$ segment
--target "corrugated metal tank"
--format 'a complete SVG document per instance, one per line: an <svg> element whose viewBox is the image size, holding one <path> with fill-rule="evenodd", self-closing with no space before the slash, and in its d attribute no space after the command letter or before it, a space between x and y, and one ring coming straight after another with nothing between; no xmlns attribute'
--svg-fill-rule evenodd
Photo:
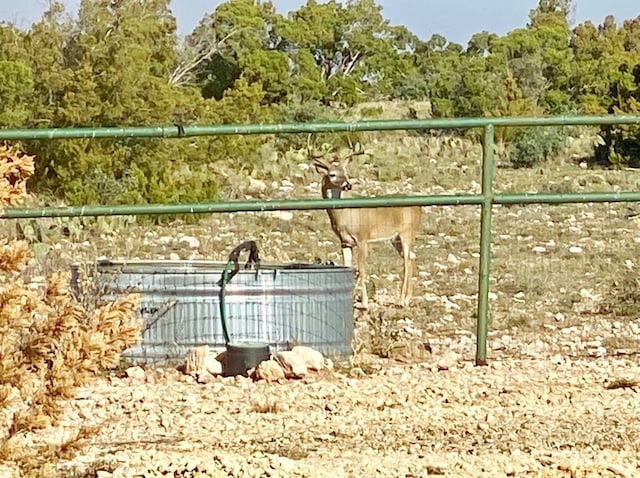
<svg viewBox="0 0 640 478"><path fill-rule="evenodd" d="M232 342L251 341L269 343L272 351L283 350L295 344L308 345L330 357L344 357L352 354L351 343L353 332L353 294L354 274L352 268L310 264L273 265L262 264L258 270L241 270L226 287L225 303L228 328ZM219 310L219 282L225 264L208 261L102 261L97 264L99 292L106 297L133 292L141 292L141 312L146 324L142 344L126 351L125 356L131 359L155 363L182 359L192 347L206 344L215 349L223 349L225 345Z"/></svg>

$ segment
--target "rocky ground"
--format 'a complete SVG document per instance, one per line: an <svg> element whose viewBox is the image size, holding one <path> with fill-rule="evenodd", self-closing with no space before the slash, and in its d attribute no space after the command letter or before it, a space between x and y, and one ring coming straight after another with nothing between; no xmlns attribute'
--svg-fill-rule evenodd
<svg viewBox="0 0 640 478"><path fill-rule="evenodd" d="M361 355L356 362L307 375L304 379L268 383L240 377L219 377L205 385L173 368L139 369L100 378L68 402L64 420L57 428L18 438L36 443L80 437L56 467L56 476L140 477L167 476L228 476L315 477L410 476L624 477L640 476L640 420L636 417L640 406L640 364L636 355L572 358L566 355L516 357L505 351L493 351L489 367L477 367L460 352L469 347L466 343L436 342L421 364Z"/></svg>

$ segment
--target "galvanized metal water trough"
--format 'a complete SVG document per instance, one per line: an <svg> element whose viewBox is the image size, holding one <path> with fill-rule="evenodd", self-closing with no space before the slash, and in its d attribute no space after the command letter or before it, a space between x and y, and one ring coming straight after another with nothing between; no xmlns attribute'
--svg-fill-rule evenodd
<svg viewBox="0 0 640 478"><path fill-rule="evenodd" d="M352 353L351 344L353 333L353 295L354 273L351 268L328 265L302 264L262 264L258 270L241 270L226 287L226 318L230 334L234 342L261 342L269 344L272 351L284 350L295 344L308 345L331 357L344 358ZM208 345L212 348L223 350L225 345L219 310L219 282L225 263L209 261L116 261L104 260L97 263L97 281L102 297L113 297L131 292L141 293L140 309L145 325L142 343L126 351L124 355L130 359L154 364L182 360L187 352L195 346Z"/></svg>

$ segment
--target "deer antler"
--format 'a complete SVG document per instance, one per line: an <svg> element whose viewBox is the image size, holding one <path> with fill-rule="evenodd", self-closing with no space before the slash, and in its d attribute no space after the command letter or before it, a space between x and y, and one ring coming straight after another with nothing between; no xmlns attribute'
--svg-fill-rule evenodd
<svg viewBox="0 0 640 478"><path fill-rule="evenodd" d="M314 161L319 162L318 160L323 157L329 153L333 153L333 161L335 162L346 161L354 156L366 154L365 150L361 147L360 143L356 143L355 148L352 143L350 137L348 140L350 149L353 150L348 154L342 157L339 153L339 148L336 146L331 147L329 150L318 153L313 152L312 144L311 139L311 134L309 134L307 141L307 153L309 158Z"/></svg>
<svg viewBox="0 0 640 478"><path fill-rule="evenodd" d="M359 142L354 145L351 139L351 135L347 135L347 139L349 147L352 151L351 153L346 156L346 158L350 158L354 156L367 154L365 150L364 150Z"/></svg>
<svg viewBox="0 0 640 478"><path fill-rule="evenodd" d="M329 170L329 166L320 158L323 158L326 153L322 153L318 154L314 153L312 149L311 134L309 134L307 140L307 154L308 158L312 163L315 168L317 172L326 172Z"/></svg>
<svg viewBox="0 0 640 478"><path fill-rule="evenodd" d="M326 153L327 152L322 152L319 154L313 152L311 139L312 135L310 134L309 133L307 140L307 154L310 159L315 160L323 157Z"/></svg>
<svg viewBox="0 0 640 478"><path fill-rule="evenodd" d="M356 143L355 148L354 146L351 142L350 138L349 140L349 145L352 150L351 152L342 157L342 161L346 161L355 156L363 155L367 154L365 150L361 147L360 143Z"/></svg>
<svg viewBox="0 0 640 478"><path fill-rule="evenodd" d="M343 159L348 159L354 156L363 155L364 155L367 153L363 150L356 150L358 151L353 151L350 153L344 156Z"/></svg>

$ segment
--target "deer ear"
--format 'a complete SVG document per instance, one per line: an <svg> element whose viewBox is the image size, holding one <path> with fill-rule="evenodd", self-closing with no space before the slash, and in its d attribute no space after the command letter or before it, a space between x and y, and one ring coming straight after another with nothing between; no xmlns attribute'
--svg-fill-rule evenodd
<svg viewBox="0 0 640 478"><path fill-rule="evenodd" d="M328 172L329 171L329 167L325 164L322 162L318 160L314 160L313 164L317 172L323 174Z"/></svg>

